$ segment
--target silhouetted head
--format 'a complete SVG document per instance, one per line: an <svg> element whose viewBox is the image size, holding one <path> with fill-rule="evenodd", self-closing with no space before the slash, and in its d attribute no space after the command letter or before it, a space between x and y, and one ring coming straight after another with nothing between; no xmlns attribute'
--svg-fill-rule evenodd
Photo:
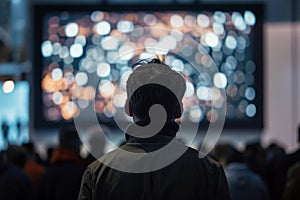
<svg viewBox="0 0 300 200"><path fill-rule="evenodd" d="M245 152L244 151L245 157L245 163L255 172L261 174L266 162L266 153L265 151L259 143L252 143L254 144L250 144L246 145Z"/></svg>
<svg viewBox="0 0 300 200"><path fill-rule="evenodd" d="M81 142L76 130L74 127L67 127L60 130L59 139L59 146L65 148L73 149L75 150L79 150Z"/></svg>
<svg viewBox="0 0 300 200"><path fill-rule="evenodd" d="M24 143L23 142L22 147L26 150L29 155L34 155L35 151L34 145L33 142L29 141L31 142Z"/></svg>
<svg viewBox="0 0 300 200"><path fill-rule="evenodd" d="M23 168L25 164L27 158L25 149L19 146L13 145L12 145L8 147L8 148L5 152L5 157L7 161L17 166L18 167Z"/></svg>
<svg viewBox="0 0 300 200"><path fill-rule="evenodd" d="M218 144L213 150L210 154L211 157L219 162L224 166L227 166L228 164L236 162L241 163L243 162L243 154L230 144Z"/></svg>
<svg viewBox="0 0 300 200"><path fill-rule="evenodd" d="M184 95L186 88L185 80L182 75L173 70L167 65L158 59L152 59L154 60L147 61L143 60L138 62L133 65L134 70L128 79L126 89L127 87L127 95L128 99L126 102L126 111L128 115L133 116L135 121L144 120L148 120L149 118L148 112L151 107L156 104L160 104L164 107L167 114L167 120L173 120L181 117L182 113L182 99Z"/></svg>

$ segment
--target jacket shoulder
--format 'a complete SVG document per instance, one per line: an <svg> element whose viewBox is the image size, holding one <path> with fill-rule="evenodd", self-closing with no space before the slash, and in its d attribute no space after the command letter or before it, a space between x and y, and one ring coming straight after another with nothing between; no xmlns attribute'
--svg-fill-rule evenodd
<svg viewBox="0 0 300 200"><path fill-rule="evenodd" d="M201 152L200 155L198 151L194 149L189 147L188 152L189 152L188 154L193 156L196 157L197 157L198 163L202 166L206 168L210 171L212 172L218 170L222 168L221 164L214 160L208 156L204 155L201 156Z"/></svg>

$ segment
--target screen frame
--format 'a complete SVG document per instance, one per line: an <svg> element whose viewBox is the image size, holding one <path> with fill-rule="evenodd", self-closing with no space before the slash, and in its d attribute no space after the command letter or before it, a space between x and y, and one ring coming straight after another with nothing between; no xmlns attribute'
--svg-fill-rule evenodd
<svg viewBox="0 0 300 200"><path fill-rule="evenodd" d="M260 130L264 128L264 112L263 108L264 100L263 96L264 92L263 75L264 75L263 42L264 4L258 3L232 4L226 3L216 4L218 3L210 4L205 4L195 3L193 4L143 4L90 4L86 5L72 4L74 5L68 4L64 5L60 4L38 4L34 5L33 13L34 33L33 40L34 52L34 65L33 69L34 77L34 86L32 89L34 92L34 128L58 128L68 124L73 123L73 119L68 122L64 121L60 121L56 122L48 121L44 118L43 111L42 90L41 86L42 76L41 77L43 57L40 49L43 38L44 17L47 13L67 11L74 12L85 12L98 10L111 12L116 11L124 12L129 11L146 11L144 12L153 11L191 11L195 12L203 10L204 11L213 11L217 10L227 12L237 11L242 12L246 10L251 10L256 16L256 25L253 27L254 31L254 35L253 46L257 48L253 53L253 59L257 67L255 72L255 87L260 89L256 91L256 102L257 112L255 117L249 120L225 120L224 129L245 129ZM209 123L205 122L201 122L200 129L203 128L208 127ZM105 122L106 125L113 127L115 126L115 122Z"/></svg>

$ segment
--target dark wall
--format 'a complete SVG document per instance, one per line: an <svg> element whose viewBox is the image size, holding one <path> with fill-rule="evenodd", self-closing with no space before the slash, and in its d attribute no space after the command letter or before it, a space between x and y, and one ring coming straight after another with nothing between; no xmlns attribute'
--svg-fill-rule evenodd
<svg viewBox="0 0 300 200"><path fill-rule="evenodd" d="M138 0L63 0L65 1L57 0L31 0L35 3L55 3L66 4L66 3L70 4L74 3L81 4L81 3L86 4L91 4L99 2L103 2L115 4L120 3L146 3L144 4L151 3L191 3L195 2L202 3L262 3L266 5L265 17L266 21L271 22L281 22L292 21L292 8L298 8L294 10L300 10L300 2L297 0L228 0L172 0L142 0L144 1ZM298 12L297 16L297 20L300 21L300 15ZM295 6L294 4L299 4Z"/></svg>

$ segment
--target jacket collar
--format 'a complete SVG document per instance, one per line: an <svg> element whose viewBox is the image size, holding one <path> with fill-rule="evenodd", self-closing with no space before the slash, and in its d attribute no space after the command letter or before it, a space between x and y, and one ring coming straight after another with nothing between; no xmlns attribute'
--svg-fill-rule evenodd
<svg viewBox="0 0 300 200"><path fill-rule="evenodd" d="M176 135L179 129L179 125L174 121L167 121L161 131L159 132L155 135L151 137L145 138L134 137L126 133L125 136L127 144L128 143L169 143ZM142 124L143 126L143 123L141 122L134 122L139 125ZM128 130L133 125L128 125L130 126L126 129Z"/></svg>

